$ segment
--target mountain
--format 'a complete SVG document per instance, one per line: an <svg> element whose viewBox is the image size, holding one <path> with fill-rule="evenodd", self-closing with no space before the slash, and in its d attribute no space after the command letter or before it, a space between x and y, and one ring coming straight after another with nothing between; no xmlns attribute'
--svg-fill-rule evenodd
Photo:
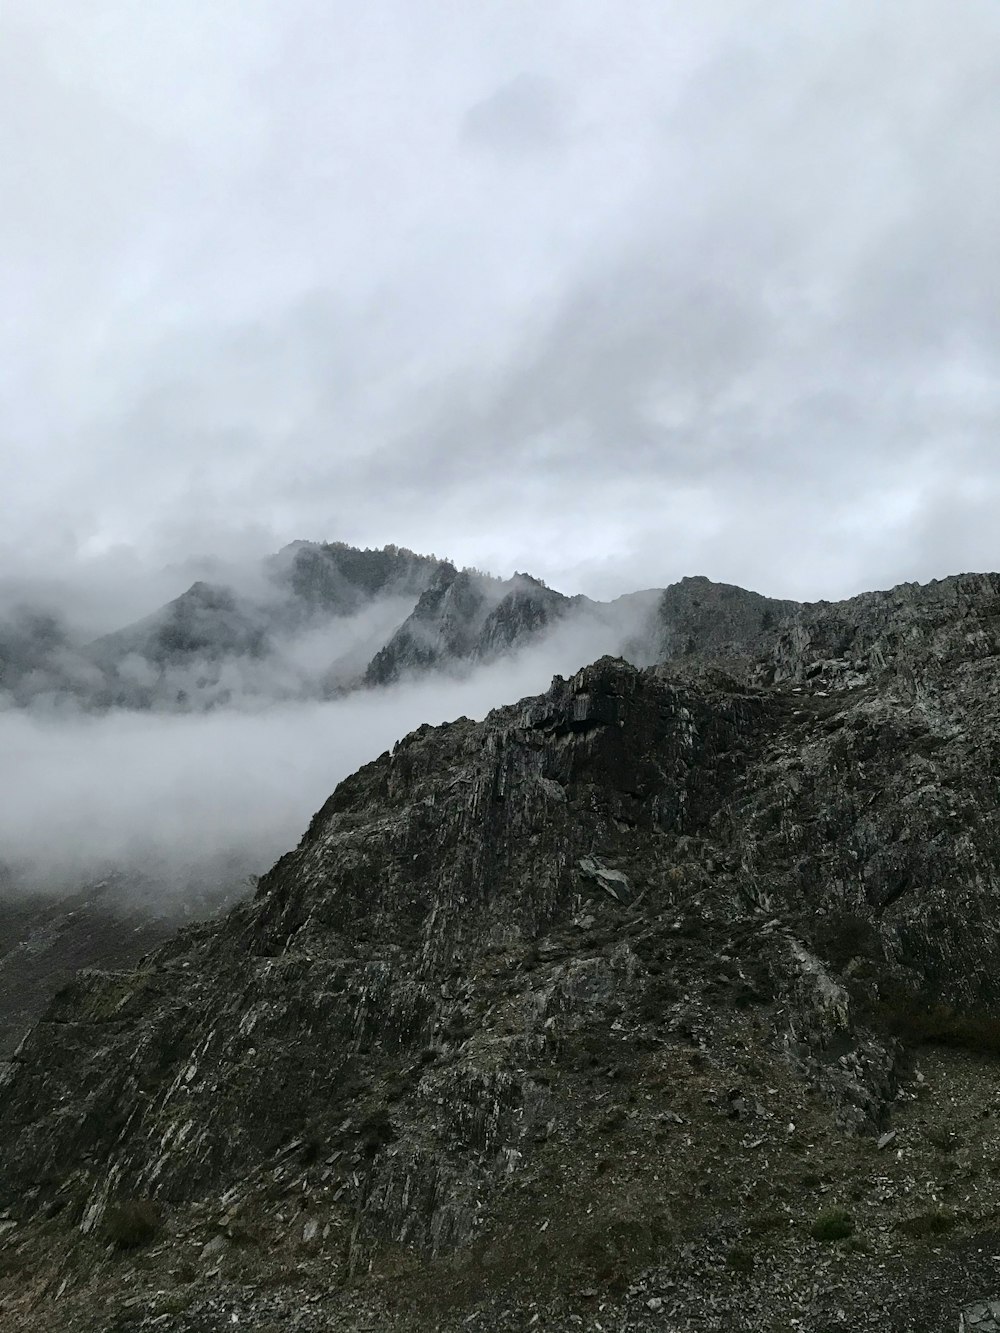
<svg viewBox="0 0 1000 1333"><path fill-rule="evenodd" d="M212 916L247 893L246 876L220 874L210 885L172 886L168 895L136 876L119 874L87 883L69 892L30 892L15 883L0 881L0 1060L8 1057L60 987L68 983L79 969L96 965L107 968L132 966L139 957L175 934L180 925L192 920Z"/></svg>
<svg viewBox="0 0 1000 1333"><path fill-rule="evenodd" d="M684 653L709 652L718 658L726 644L741 651L754 648L767 628L798 609L797 603L775 600L700 578L606 602L562 594L525 572L506 580L392 546L364 551L339 543L295 542L242 577L242 588L202 580L141 620L87 642L44 607L22 606L0 623L0 699L15 707L191 711L338 696L355 689L385 686L430 671L459 674L525 649L559 628L573 630L593 647L580 661L610 650L641 664Z"/></svg>
<svg viewBox="0 0 1000 1333"><path fill-rule="evenodd" d="M420 596L411 614L372 660L365 673L366 685L385 685L405 675L434 668L453 668L461 662L487 662L513 651L550 628L573 608L596 608L586 597L568 598L526 574L518 574L506 582L471 571L458 571L448 564L439 570L432 583Z"/></svg>
<svg viewBox="0 0 1000 1333"><path fill-rule="evenodd" d="M91 646L92 655L111 669L115 663L135 654L153 664L163 666L196 657L212 660L231 655L260 656L266 649L268 619L261 608L227 588L199 581L159 611L136 624L101 638Z"/></svg>
<svg viewBox="0 0 1000 1333"><path fill-rule="evenodd" d="M833 1330L988 1328L990 1302L1000 1302L997 1060L1000 1055L1000 833L995 775L1000 767L1000 575L970 575L800 607L690 579L654 599L662 637L677 655L645 669L608 657L485 719L419 729L338 786L299 842L224 919L187 928L126 972L83 972L61 990L0 1075L0 1297L5 1329L352 1330ZM486 624L475 584L442 610L452 579L427 616L430 624Z"/></svg>
<svg viewBox="0 0 1000 1333"><path fill-rule="evenodd" d="M739 663L745 664L759 656L773 640L778 626L790 618L813 614L799 602L769 598L733 585L715 583L702 576L685 578L664 590L657 611L656 658L660 660L676 657L709 657L734 667Z"/></svg>
<svg viewBox="0 0 1000 1333"><path fill-rule="evenodd" d="M277 588L285 590L299 614L317 614L350 615L362 609L367 602L385 595L418 597L447 562L390 545L380 549L361 550L339 542L322 544L299 541L288 546L265 564L267 574Z"/></svg>
<svg viewBox="0 0 1000 1333"><path fill-rule="evenodd" d="M0 690L8 705L189 711L247 703L323 697L332 689L360 685L367 662L412 609L417 599L445 566L445 562L392 546L364 552L345 545L296 542L242 576L243 589L199 580L178 597L139 621L91 641L71 632L52 611L30 605L16 608L0 626Z"/></svg>
<svg viewBox="0 0 1000 1333"><path fill-rule="evenodd" d="M528 647L558 627L572 626L593 640L596 653L611 649L641 664L680 654L754 649L769 627L800 609L797 603L772 599L700 578L604 602L551 589L527 572L506 580L392 546L364 551L341 543L295 542L238 579L240 586L201 580L139 621L88 641L45 605L21 605L0 622L0 699L14 707L190 711L338 696L355 689L383 686L430 671L460 674Z"/></svg>
<svg viewBox="0 0 1000 1333"><path fill-rule="evenodd" d="M105 702L124 707L216 707L247 700L320 697L336 686L357 684L368 655L439 573L444 562L394 547L363 551L344 545L296 542L266 561L250 593L197 582L178 598L139 623L104 637L88 647L88 656L101 666L110 687ZM364 657L359 661L352 635L337 637L336 629L357 619L374 606L382 609L361 634Z"/></svg>

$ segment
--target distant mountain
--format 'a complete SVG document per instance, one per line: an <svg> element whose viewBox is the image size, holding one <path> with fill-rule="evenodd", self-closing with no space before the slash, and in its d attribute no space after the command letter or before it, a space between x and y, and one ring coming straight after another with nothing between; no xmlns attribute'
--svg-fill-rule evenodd
<svg viewBox="0 0 1000 1333"><path fill-rule="evenodd" d="M243 588L201 581L144 618L89 642L76 640L54 615L37 608L25 607L0 625L0 690L8 705L189 711L248 703L325 697L358 688L384 685L431 670L456 672L517 652L572 616L598 634L592 656L610 649L649 658L658 637L650 594L609 604L563 595L525 572L506 580L393 546L365 551L339 543L295 542L251 572Z"/></svg>
<svg viewBox="0 0 1000 1333"><path fill-rule="evenodd" d="M437 572L431 586L421 594L414 609L385 646L373 658L365 673L366 684L385 684L405 674L465 662L488 661L516 649L548 629L571 610L598 606L583 597L569 598L524 573L503 581L468 570L460 572L447 564Z"/></svg>
<svg viewBox="0 0 1000 1333"><path fill-rule="evenodd" d="M17 609L0 626L0 694L9 704L193 711L249 700L265 702L291 698L314 698L362 683L368 661L412 610L419 596L447 566L446 562L392 546L364 551L341 544L296 542L248 573L248 590L202 581L139 621L89 642L75 638L53 613L30 606Z"/></svg>
<svg viewBox="0 0 1000 1333"><path fill-rule="evenodd" d="M94 661L113 671L117 665L134 655L160 666L182 662L194 657L211 661L230 656L261 656L268 648L269 619L263 608L238 595L231 589L198 581L180 596L141 621L103 637L90 645L90 654Z"/></svg>
<svg viewBox="0 0 1000 1333"><path fill-rule="evenodd" d="M393 546L365 551L339 543L295 542L249 573L242 588L202 581L142 619L87 643L73 637L55 615L37 607L24 607L0 624L0 698L10 705L186 711L296 699L318 699L364 687L384 686L427 671L462 672L521 650L560 626L579 629L581 663L610 651L641 665L673 656L735 658L755 653L781 622L801 611L799 605L698 578L604 602L555 591L527 572L503 579Z"/></svg>

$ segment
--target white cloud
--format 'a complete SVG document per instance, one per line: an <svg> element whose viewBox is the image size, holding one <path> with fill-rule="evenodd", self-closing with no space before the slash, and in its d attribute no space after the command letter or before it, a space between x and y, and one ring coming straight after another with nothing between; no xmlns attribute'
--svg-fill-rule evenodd
<svg viewBox="0 0 1000 1333"><path fill-rule="evenodd" d="M460 679L433 677L323 703L293 703L263 708L251 694L207 715L124 712L46 716L35 711L0 711L0 861L12 865L20 882L57 889L116 868L137 869L167 892L207 882L223 863L259 873L298 841L310 818L340 781L421 723L484 716L489 709L547 689L553 674L572 674L582 663L619 648L637 624L638 608L631 607L602 623L572 619L517 657L480 668Z"/></svg>

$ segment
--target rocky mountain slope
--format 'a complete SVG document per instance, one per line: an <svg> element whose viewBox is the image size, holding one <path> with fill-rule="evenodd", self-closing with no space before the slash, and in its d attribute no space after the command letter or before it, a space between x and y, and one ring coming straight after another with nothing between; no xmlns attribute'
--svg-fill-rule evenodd
<svg viewBox="0 0 1000 1333"><path fill-rule="evenodd" d="M782 608L693 579L669 591L680 655L646 670L607 658L484 720L420 729L336 788L299 843L224 920L187 929L127 972L84 972L60 992L0 1077L0 1300L5 1330L271 1329L938 1330L989 1326L989 1303L1000 1298L1000 1107L995 1089L1000 1038L1000 824L998 820L1000 576L982 574L819 606Z"/></svg>
<svg viewBox="0 0 1000 1333"><path fill-rule="evenodd" d="M60 987L68 983L79 969L97 965L108 968L132 966L145 953L173 936L182 924L216 915L249 892L246 876L218 874L213 884L174 884L166 894L160 884L138 881L136 876L113 875L83 884L74 891L26 891L22 886L0 879L0 1061L8 1057Z"/></svg>

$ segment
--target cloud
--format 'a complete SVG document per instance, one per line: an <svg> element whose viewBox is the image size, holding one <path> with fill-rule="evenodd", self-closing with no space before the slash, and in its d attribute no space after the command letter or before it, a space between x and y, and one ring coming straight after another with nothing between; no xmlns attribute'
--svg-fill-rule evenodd
<svg viewBox="0 0 1000 1333"><path fill-rule="evenodd" d="M445 0L368 7L308 0L261 8L230 0L103 0L98 7L10 0L0 17L1 274L12 316L0 325L0 621L26 600L56 614L60 671L77 670L81 642L139 617L199 580L228 583L293 538L403 545L503 574L524 568L565 592L607 596L700 572L772 594L816 599L996 564L1000 186L990 153L1000 134L1000 9L980 0L943 12L936 0L838 4L648 1L579 0L458 7ZM466 679L323 704L287 700L338 653L358 662L383 627L356 623L346 639L290 638L273 660L180 672L176 689L219 691L233 706L206 716L0 717L0 851L48 879L123 858L205 868L236 849L259 869L292 842L338 778L419 722L508 701L621 641L592 629Z"/></svg>
<svg viewBox="0 0 1000 1333"><path fill-rule="evenodd" d="M556 85L553 80L537 75L522 73L505 83L488 97L469 108L462 119L461 132L462 141L476 149L483 149L499 155L516 157L550 151L559 145L567 131Z"/></svg>
<svg viewBox="0 0 1000 1333"><path fill-rule="evenodd" d="M291 702L263 708L253 692L231 698L230 707L203 714L123 712L47 716L35 710L0 711L0 862L10 867L18 883L36 889L63 889L115 869L136 872L166 895L211 887L214 876L261 872L300 838L311 816L340 781L421 723L484 716L489 709L546 689L555 673L566 675L605 652L616 652L641 626L646 606L615 607L600 620L573 617L521 654L457 677L433 676L328 702Z"/></svg>

